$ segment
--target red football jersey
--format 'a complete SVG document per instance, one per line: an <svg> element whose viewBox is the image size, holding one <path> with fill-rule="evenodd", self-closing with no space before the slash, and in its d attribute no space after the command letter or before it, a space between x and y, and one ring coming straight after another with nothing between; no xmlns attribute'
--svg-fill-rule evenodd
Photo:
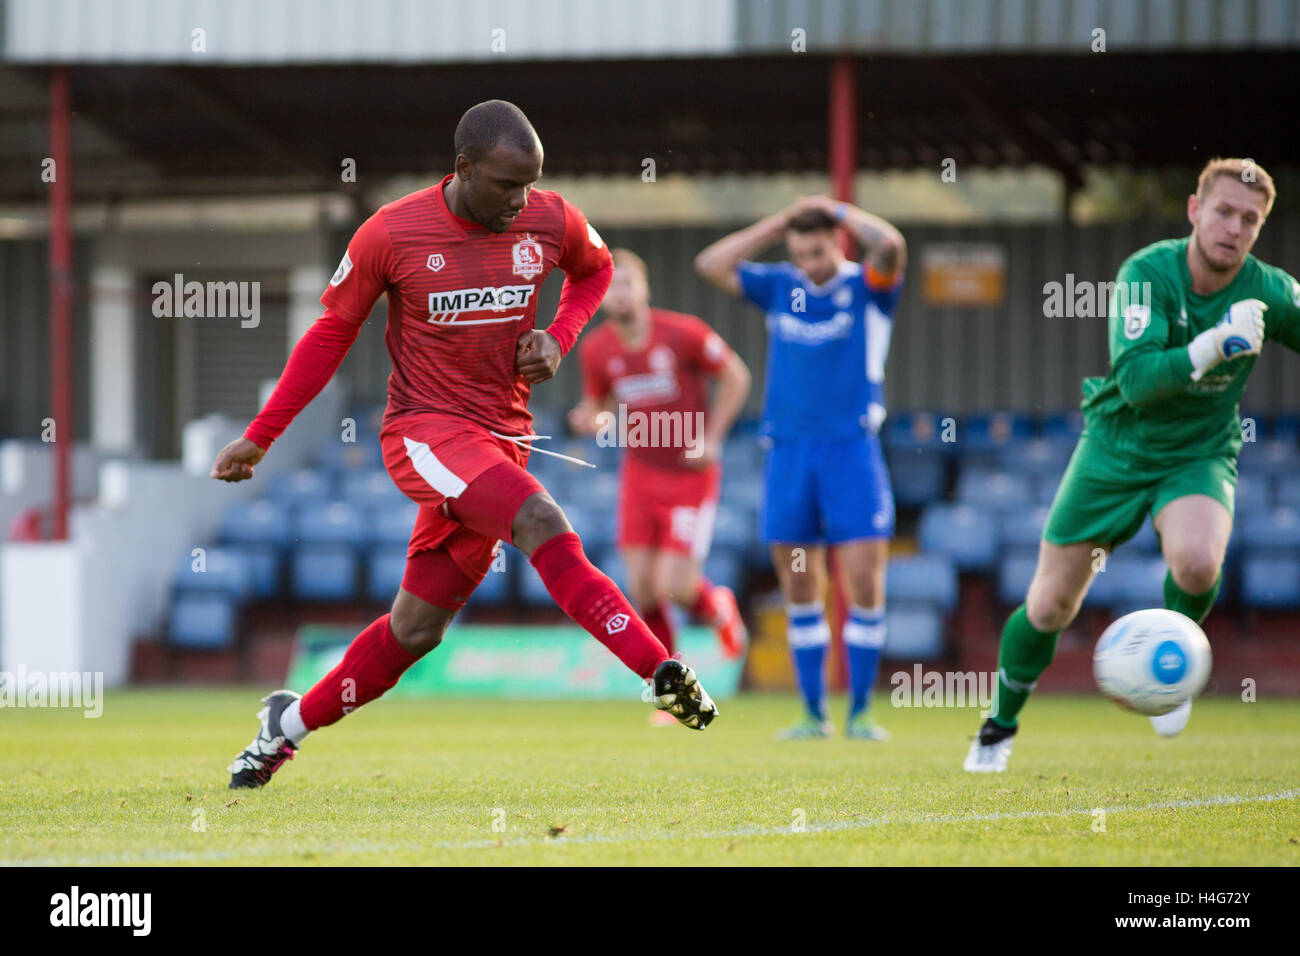
<svg viewBox="0 0 1300 956"><path fill-rule="evenodd" d="M677 412L684 416L708 412L707 379L722 369L729 361L732 349L702 320L695 316L657 308L650 308L651 332L646 342L635 350L625 346L609 320L587 334L580 350L585 396L598 404L612 396L616 405L625 405L628 413ZM638 443L635 420L628 420L628 454L649 465L670 468L690 467L684 448ZM694 427L683 424L681 433L697 441L703 438ZM656 430L648 427L647 434L654 435Z"/></svg>
<svg viewBox="0 0 1300 956"><path fill-rule="evenodd" d="M581 212L555 192L535 189L507 231L497 234L453 215L444 201L443 186L452 179L450 174L437 185L382 206L357 231L320 302L342 318L359 324L365 321L380 293L388 293L386 344L392 363L385 420L409 412L430 411L460 416L506 434L531 434L531 416L527 407L531 387L515 370L516 343L519 336L535 327L537 293L550 271L557 266L575 280L598 272L609 260L609 252Z"/></svg>

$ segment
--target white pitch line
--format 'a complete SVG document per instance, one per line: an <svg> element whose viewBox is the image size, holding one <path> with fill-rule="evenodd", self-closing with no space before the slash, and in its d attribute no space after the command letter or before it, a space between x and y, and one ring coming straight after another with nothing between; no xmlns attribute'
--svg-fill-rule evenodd
<svg viewBox="0 0 1300 956"><path fill-rule="evenodd" d="M606 834L568 835L551 839L531 837L504 840L480 839L464 841L439 841L414 847L454 850L489 849L545 845L560 846L575 844L604 845L654 840L715 840L762 836L795 836L811 833L841 832L896 825L959 824L1005 820L1048 819L1092 815L1099 808L1107 814L1131 813L1167 809L1192 809L1278 802L1300 798L1300 788L1261 795L1228 795L1204 798L1155 802L1144 805L936 816L917 815L898 817L878 817L809 825L801 832L788 827L753 826L696 833L673 831L631 834ZM68 858L50 857L33 860L0 860L0 866L56 866L124 865L154 862L198 862L311 853L312 857L340 853L385 853L412 849L412 844L366 843L339 844L330 848L293 850L280 847L259 847L190 853L182 850L162 850L139 854L118 853L97 856Z"/></svg>

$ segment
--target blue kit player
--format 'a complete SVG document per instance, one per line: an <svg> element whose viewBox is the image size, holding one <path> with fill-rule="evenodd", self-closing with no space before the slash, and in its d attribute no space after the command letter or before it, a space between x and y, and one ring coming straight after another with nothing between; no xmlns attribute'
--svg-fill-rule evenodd
<svg viewBox="0 0 1300 956"><path fill-rule="evenodd" d="M888 544L894 528L894 502L877 432L885 416L883 378L892 325L906 264L906 245L893 225L856 207L824 197L804 197L785 210L717 241L697 255L696 270L713 284L758 306L766 313L769 341L762 435L767 448L762 527L787 606L789 643L807 712L806 720L779 735L785 740L831 736L825 700L825 658L830 636L824 605L828 548L833 549L850 608L843 632L848 651L851 695L847 736L882 741L888 735L866 718L884 639L884 586ZM862 264L845 260L837 240L840 225L867 251ZM758 264L747 260L783 237L791 261Z"/></svg>

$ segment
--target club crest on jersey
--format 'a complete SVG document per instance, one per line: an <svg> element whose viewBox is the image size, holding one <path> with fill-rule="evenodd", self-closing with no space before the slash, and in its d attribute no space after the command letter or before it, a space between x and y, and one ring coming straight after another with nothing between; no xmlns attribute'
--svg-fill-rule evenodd
<svg viewBox="0 0 1300 956"><path fill-rule="evenodd" d="M344 256L329 283L330 286L337 286L343 281L353 268L353 264L348 253L346 251Z"/></svg>
<svg viewBox="0 0 1300 956"><path fill-rule="evenodd" d="M1150 324L1150 310L1149 306L1138 304L1130 304L1123 310L1123 328L1126 339L1135 340L1139 338Z"/></svg>
<svg viewBox="0 0 1300 956"><path fill-rule="evenodd" d="M445 259L443 255L439 253L429 255L427 262L427 267L434 272L440 271L445 265Z"/></svg>
<svg viewBox="0 0 1300 956"><path fill-rule="evenodd" d="M544 268L543 250L541 244L535 239L530 236L525 236L512 247L513 273L525 279L532 279L541 273Z"/></svg>

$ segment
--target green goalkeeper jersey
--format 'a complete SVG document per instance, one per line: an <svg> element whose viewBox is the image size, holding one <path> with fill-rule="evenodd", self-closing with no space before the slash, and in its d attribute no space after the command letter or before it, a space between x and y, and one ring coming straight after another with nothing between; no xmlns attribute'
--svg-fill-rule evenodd
<svg viewBox="0 0 1300 956"><path fill-rule="evenodd" d="M1082 408L1089 435L1134 459L1156 463L1237 455L1242 444L1238 405L1257 356L1239 356L1209 369L1199 381L1192 381L1193 366L1187 348L1192 338L1222 320L1234 302L1254 298L1265 302L1266 349L1270 340L1300 352L1300 283L1285 272L1248 255L1234 280L1217 293L1202 296L1193 292L1187 262L1188 238L1156 242L1138 251L1120 266L1109 315L1110 374L1084 379Z"/></svg>

